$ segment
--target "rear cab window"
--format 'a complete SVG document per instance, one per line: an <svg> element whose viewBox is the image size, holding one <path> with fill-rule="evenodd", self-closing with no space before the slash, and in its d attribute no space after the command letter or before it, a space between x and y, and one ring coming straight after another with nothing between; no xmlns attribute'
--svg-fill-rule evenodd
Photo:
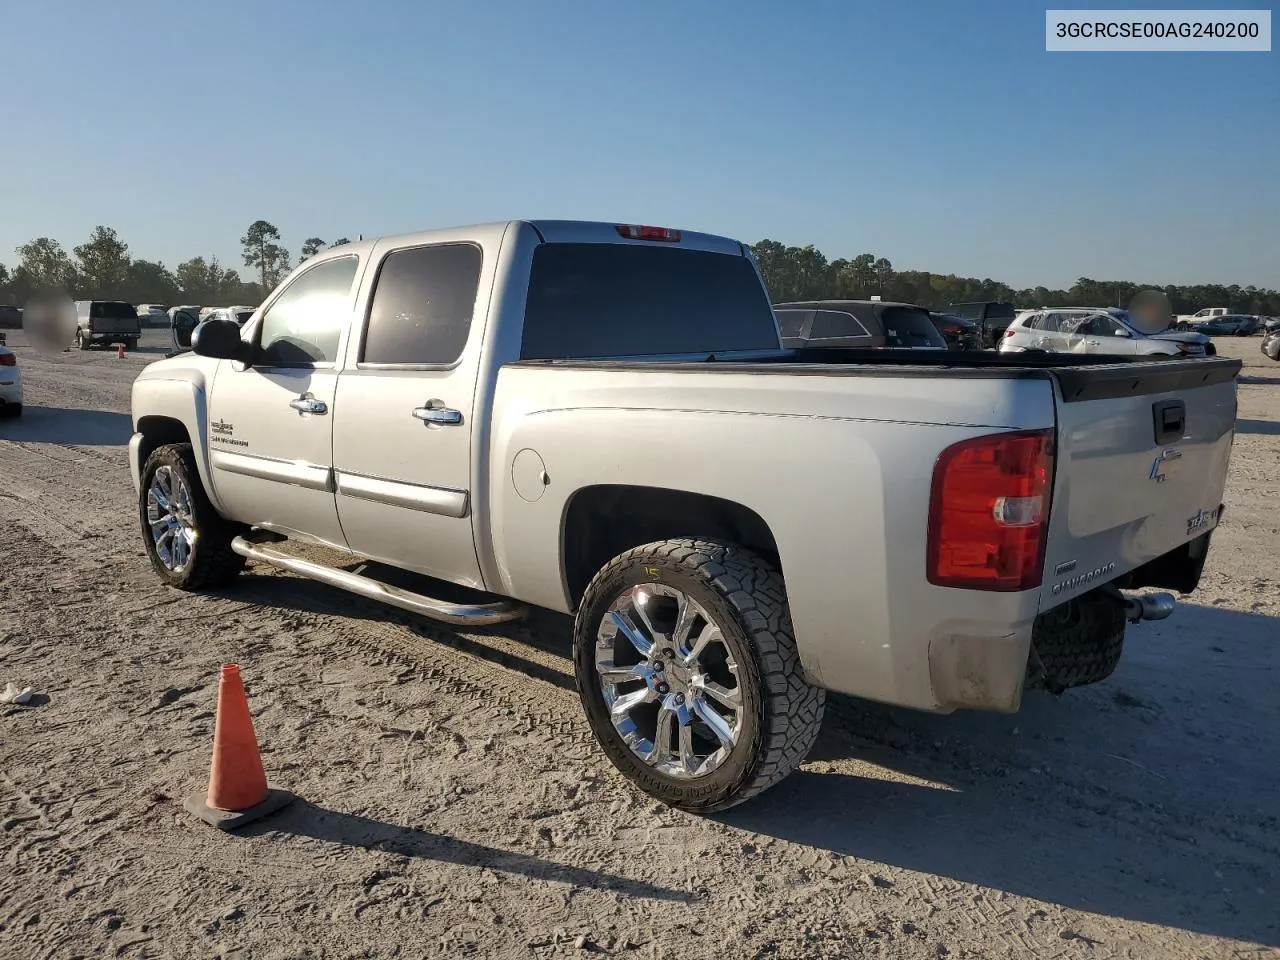
<svg viewBox="0 0 1280 960"><path fill-rule="evenodd" d="M125 302L101 301L91 302L89 315L90 319L107 319L111 320L126 319L132 320L137 319L137 309L132 305Z"/></svg>
<svg viewBox="0 0 1280 960"><path fill-rule="evenodd" d="M544 243L534 251L527 297L521 359L553 359L712 354L739 351L775 351L780 349L777 323L769 299L751 261L745 256L683 248L604 243Z"/></svg>

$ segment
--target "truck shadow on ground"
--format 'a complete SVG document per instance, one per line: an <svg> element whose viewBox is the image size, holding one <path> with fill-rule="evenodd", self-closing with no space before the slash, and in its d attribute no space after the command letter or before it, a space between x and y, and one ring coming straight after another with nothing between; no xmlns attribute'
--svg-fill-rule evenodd
<svg viewBox="0 0 1280 960"><path fill-rule="evenodd" d="M1276 436L1280 436L1280 421L1253 419L1236 419L1236 433Z"/></svg>
<svg viewBox="0 0 1280 960"><path fill-rule="evenodd" d="M1280 620L1186 603L1167 625L1137 627L1118 671L1104 683L1056 697L1029 692L1016 716L969 713L938 716L832 694L821 739L804 769L755 800L718 817L728 825L779 839L1090 912L1232 938L1280 945L1280 918L1274 908L1280 850L1280 753L1266 731L1274 729L1273 671L1280 666ZM572 691L571 620L561 615L536 610L529 620L467 633L305 580L266 573L225 594L243 601L246 588L261 602L279 608L399 624L414 634ZM1152 680L1150 661L1171 661L1161 681ZM536 658L511 652L523 646L543 655ZM992 915L1004 909L991 902L984 908Z"/></svg>
<svg viewBox="0 0 1280 960"><path fill-rule="evenodd" d="M131 417L127 414L106 411L25 405L19 419L0 419L0 438L15 441L77 445L113 446L126 446L133 432Z"/></svg>
<svg viewBox="0 0 1280 960"><path fill-rule="evenodd" d="M283 811L240 832L246 835L258 836L281 833L410 858L420 858L522 875L530 878L619 893L630 897L671 901L692 901L692 894L594 870L575 867L534 856L456 839L422 830L328 809L298 800Z"/></svg>

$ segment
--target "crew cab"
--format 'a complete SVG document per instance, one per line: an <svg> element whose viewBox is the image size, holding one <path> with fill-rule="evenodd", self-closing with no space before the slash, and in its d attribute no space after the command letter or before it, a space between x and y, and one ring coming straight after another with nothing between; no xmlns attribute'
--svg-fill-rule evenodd
<svg viewBox="0 0 1280 960"><path fill-rule="evenodd" d="M467 629L502 623L540 607L574 616L574 670L587 719L605 754L644 792L699 813L731 807L777 782L805 758L818 733L828 690L930 711L1017 711L1026 688L1064 689L1106 678L1118 661L1127 623L1172 613L1173 595L1123 593L1137 588L1195 590L1220 511L1236 413L1237 360L1160 361L947 351L786 349L749 247L724 237L632 224L517 221L362 241L323 251L299 266L242 327L222 317L197 326L190 351L148 365L133 385L129 456L144 546L159 578L183 591L229 586L249 558Z"/></svg>

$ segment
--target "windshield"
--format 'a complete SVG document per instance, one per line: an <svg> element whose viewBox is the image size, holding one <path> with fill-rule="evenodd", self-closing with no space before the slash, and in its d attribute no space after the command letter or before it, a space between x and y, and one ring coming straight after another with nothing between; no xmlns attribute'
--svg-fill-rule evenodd
<svg viewBox="0 0 1280 960"><path fill-rule="evenodd" d="M611 244L554 243L540 245L534 253L525 316L522 359L542 359L713 353L780 349L780 342L771 304L750 260L742 256L669 247Z"/></svg>

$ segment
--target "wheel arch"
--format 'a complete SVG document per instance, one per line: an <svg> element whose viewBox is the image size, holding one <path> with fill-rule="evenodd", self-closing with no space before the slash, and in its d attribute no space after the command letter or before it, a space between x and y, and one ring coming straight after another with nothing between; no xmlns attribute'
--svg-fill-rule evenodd
<svg viewBox="0 0 1280 960"><path fill-rule="evenodd" d="M644 543L681 538L692 538L736 543L756 553L781 572L778 544L769 525L757 512L739 502L678 489L641 485L602 484L584 487L574 492L566 504L561 529L561 576L570 610L576 610L592 577L613 558Z"/></svg>

